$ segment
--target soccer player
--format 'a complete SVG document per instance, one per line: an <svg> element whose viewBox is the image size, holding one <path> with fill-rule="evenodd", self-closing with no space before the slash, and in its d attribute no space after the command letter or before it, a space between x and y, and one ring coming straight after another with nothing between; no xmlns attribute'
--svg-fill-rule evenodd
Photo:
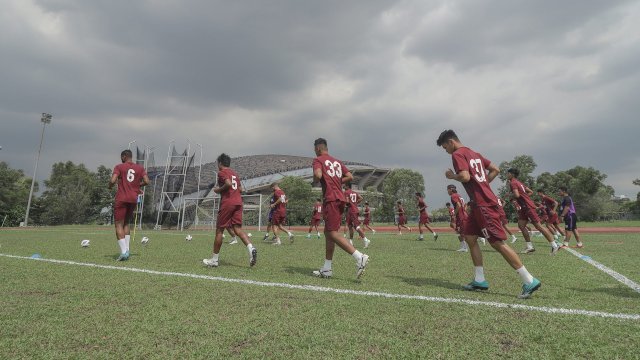
<svg viewBox="0 0 640 360"><path fill-rule="evenodd" d="M273 214L275 210L271 205L275 202L273 196L270 199L270 203L268 215L268 219L266 231L263 238L263 241L268 241L268 238L273 226Z"/></svg>
<svg viewBox="0 0 640 360"><path fill-rule="evenodd" d="M407 221L404 208L403 208L401 200L397 200L396 214L398 218L397 223L398 231L398 235L402 235L401 231L401 227L407 229L411 232L411 228L410 228L406 225Z"/></svg>
<svg viewBox="0 0 640 360"><path fill-rule="evenodd" d="M249 254L249 264L252 268L256 263L257 259L257 250L242 229L242 220L243 204L241 196L242 189L240 185L240 178L236 172L230 168L231 160L228 154L223 153L217 157L218 169L217 186L213 188L214 193L220 194L220 204L217 219L213 254L211 258L203 259L203 265L210 267L218 267L219 263L219 254L223 241L223 234L226 228L232 227L234 232L246 246Z"/></svg>
<svg viewBox="0 0 640 360"><path fill-rule="evenodd" d="M360 226L358 205L362 200L362 196L352 190L351 183L345 183L345 197L347 201L346 221L349 231L349 241L352 245L353 243L354 228L364 242L364 248L368 248L370 241L366 237L364 232Z"/></svg>
<svg viewBox="0 0 640 360"><path fill-rule="evenodd" d="M455 231L456 228L455 223L455 210L452 206L450 202L448 202L445 204L448 211L449 212L450 220L449 226Z"/></svg>
<svg viewBox="0 0 640 360"><path fill-rule="evenodd" d="M141 186L147 186L150 182L145 170L142 166L133 162L131 150L125 150L121 152L121 163L115 166L108 187L110 190L117 182L117 188L114 205L114 217L116 238L120 249L120 254L117 261L125 261L129 259L130 229L129 224L136 207L138 200L138 195L141 194Z"/></svg>
<svg viewBox="0 0 640 360"><path fill-rule="evenodd" d="M314 204L312 217L310 227L308 233L306 237L311 239L311 233L314 226L317 233L317 237L320 238L320 233L318 229L318 226L321 220L322 214L322 205L320 199L316 199L316 203Z"/></svg>
<svg viewBox="0 0 640 360"><path fill-rule="evenodd" d="M447 193L449 194L451 202L453 206L455 218L454 217L455 223L453 227L458 236L460 243L460 248L456 251L461 252L468 252L468 247L463 235L462 234L463 224L467 217L466 209L463 198L457 193L457 187L453 184L447 185Z"/></svg>
<svg viewBox="0 0 640 360"><path fill-rule="evenodd" d="M438 239L438 234L428 225L430 222L427 211L426 212L427 206L425 202L424 198L420 192L416 192L415 195L417 199L417 206L420 215L418 223L419 231L419 236L418 240L424 240L424 238L422 226L424 225L425 228L433 234L434 241Z"/></svg>
<svg viewBox="0 0 640 360"><path fill-rule="evenodd" d="M551 254L555 255L559 249L558 245L554 240L550 232L541 225L540 220L537 214L536 207L533 201L530 197L534 192L518 180L519 170L515 168L511 168L507 170L507 178L509 182L509 187L511 191L513 200L516 200L521 209L518 212L518 224L528 247L521 253L533 253L535 250L531 241L530 233L527 228L528 221L547 239L551 246Z"/></svg>
<svg viewBox="0 0 640 360"><path fill-rule="evenodd" d="M552 233L554 234L554 239L558 240L560 236L566 236L562 230L559 225L559 219L557 211L558 203L556 200L546 195L542 189L538 189L537 193L545 207L547 212L548 218L547 225Z"/></svg>
<svg viewBox="0 0 640 360"><path fill-rule="evenodd" d="M371 211L369 205L370 204L366 201L365 200L365 205L363 211L364 218L363 223L363 225L371 231L375 236L376 230L370 227L370 221Z"/></svg>
<svg viewBox="0 0 640 360"><path fill-rule="evenodd" d="M470 198L474 202L472 211L463 225L463 233L471 251L471 256L475 269L475 276L473 281L464 287L468 290L487 290L489 285L484 276L484 271L482 255L477 239L481 235L488 239L491 245L521 277L523 283L522 292L518 297L523 299L531 296L533 292L540 288L541 282L532 276L522 263L517 253L504 242L506 235L501 225L497 199L490 186L490 182L500 173L498 167L478 153L463 145L453 130L444 130L437 139L437 145L442 147L452 158L454 170L448 169L445 173L446 178L461 182Z"/></svg>
<svg viewBox="0 0 640 360"><path fill-rule="evenodd" d="M577 228L577 217L574 204L572 199L568 191L567 187L563 186L559 186L559 194L562 198L562 201L560 205L561 211L561 216L563 217L565 224L565 236L563 246L568 247L572 232L574 234L576 239L578 248L582 248L583 244L581 241Z"/></svg>
<svg viewBox="0 0 640 360"><path fill-rule="evenodd" d="M294 236L293 233L285 229L283 225L286 219L286 208L287 198L283 190L282 191L277 183L273 183L271 187L273 191L273 198L274 202L270 206L274 209L274 213L272 219L272 228L275 240L274 245L281 245L281 241L279 237L278 230L280 230L287 233L290 241L292 244Z"/></svg>
<svg viewBox="0 0 640 360"><path fill-rule="evenodd" d="M498 197L497 200L500 207L499 211L500 213L500 220L505 231L505 232L511 236L511 243L513 243L517 241L517 237L512 233L508 227L508 222L505 211L504 210L504 204L501 198Z"/></svg>
<svg viewBox="0 0 640 360"><path fill-rule="evenodd" d="M313 272L313 276L328 278L332 276L332 260L336 244L345 251L353 256L356 262L356 278L360 278L365 271L369 258L369 256L360 252L351 245L346 238L339 235L340 225L346 201L342 188L342 184L352 181L353 177L351 173L344 165L341 161L329 155L328 150L327 141L322 138L317 138L314 143L314 150L317 157L313 160L313 171L314 181L320 182L323 194L323 213L325 224L324 230L326 245L325 258L325 262L321 269Z"/></svg>

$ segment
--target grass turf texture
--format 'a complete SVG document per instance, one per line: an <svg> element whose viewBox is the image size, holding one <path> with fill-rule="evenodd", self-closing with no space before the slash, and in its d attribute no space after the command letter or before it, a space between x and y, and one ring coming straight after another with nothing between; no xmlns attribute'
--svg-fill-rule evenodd
<svg viewBox="0 0 640 360"><path fill-rule="evenodd" d="M640 321L557 314L405 299L391 299L258 286L187 278L162 276L0 257L0 358L201 358L215 356L253 358L469 358L493 358L497 356L519 358L635 358L640 337ZM277 247L261 242L261 234L254 232L253 240L259 250L258 266L249 269L247 252L243 245L223 245L219 269L202 268L200 259L210 256L213 239L211 232L195 232L191 243L184 240L185 233L138 231L129 262L115 263L117 248L112 228L80 227L59 227L28 230L3 230L0 234L0 253L24 256L40 253L44 258L272 282L402 294L432 296L632 314L640 314L640 295L587 263L562 250L556 257L548 256L548 248L542 238L533 238L538 251L522 257L527 268L544 283L529 301L515 299L521 288L517 274L490 247L483 247L486 274L492 288L486 293L460 291L460 287L471 279L472 267L468 254L454 252L458 245L452 234L443 234L435 243L427 233L425 241L415 241L416 233L402 235L376 234L367 252L372 260L362 281L356 281L354 259L340 250L336 250L333 279L315 279L309 273L323 264L324 240L308 239L299 233L294 244ZM578 251L640 283L637 259L640 252L640 234L591 234L584 236L585 248ZM80 248L81 239L92 239L90 248ZM146 234L152 241L144 248L139 239ZM519 251L524 245L521 239L513 247Z"/></svg>

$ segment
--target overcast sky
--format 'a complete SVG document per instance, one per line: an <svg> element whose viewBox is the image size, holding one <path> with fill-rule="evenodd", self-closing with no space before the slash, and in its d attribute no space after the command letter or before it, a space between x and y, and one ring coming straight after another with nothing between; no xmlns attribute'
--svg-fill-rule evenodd
<svg viewBox="0 0 640 360"><path fill-rule="evenodd" d="M446 201L444 170L451 166L450 156L434 144L439 132L452 127L464 142L497 164L521 154L532 155L539 166L535 174L565 170L577 165L592 166L609 175L606 182L632 199L640 189L631 182L640 176L640 2L607 0L541 1L177 1L0 0L0 159L32 176L41 131L40 112L53 113L53 122L47 129L37 179L47 178L54 162L71 160L93 169L102 164L112 168L129 141L156 147L156 160L162 159L172 138L183 149L188 141L204 144L205 161L212 161L222 151L235 156L270 153L313 156L312 141L318 137L328 138L331 153L342 159L365 162L384 167L407 167L425 175L428 201L434 209Z"/></svg>

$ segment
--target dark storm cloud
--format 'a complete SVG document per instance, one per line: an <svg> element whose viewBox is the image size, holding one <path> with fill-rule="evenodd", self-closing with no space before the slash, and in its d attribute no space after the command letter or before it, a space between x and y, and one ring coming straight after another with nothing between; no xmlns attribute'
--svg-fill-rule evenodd
<svg viewBox="0 0 640 360"><path fill-rule="evenodd" d="M605 2L596 0L550 1L528 1L524 0L508 1L489 0L491 1L477 1L444 3L438 8L430 8L434 15L424 26L422 30L410 37L406 53L419 57L427 62L444 62L452 64L463 69L469 69L477 66L501 64L526 55L574 55L594 52L605 45L592 42L590 38L576 43L568 43L566 38L571 32L588 27L589 22L596 22L599 31L614 24L619 17L607 16L609 12L616 11L616 7L629 1L609 1Z"/></svg>
<svg viewBox="0 0 640 360"><path fill-rule="evenodd" d="M101 164L111 167L129 141L156 147L156 161L161 162L170 140L175 139L177 148L185 148L187 140L203 144L207 161L224 151L236 156L271 153L312 156L312 140L321 135L329 140L331 151L340 158L391 167L409 167L424 173L427 183L438 195L447 182L442 175L450 165L450 157L434 144L440 131L453 127L466 143L498 163L520 154L533 154L541 171L555 171L590 164L606 172L623 192L632 193L630 164L637 164L637 147L632 134L639 133L635 95L640 90L636 66L640 47L639 30L633 19L640 15L638 3L619 1L526 2L378 1L359 2L229 1L15 1L8 1L0 16L0 47L4 50L0 62L0 158L31 173L41 130L40 111L53 112L54 120L48 128L38 178L46 177L53 162L71 160L94 168ZM444 191L433 200L440 204L445 198Z"/></svg>

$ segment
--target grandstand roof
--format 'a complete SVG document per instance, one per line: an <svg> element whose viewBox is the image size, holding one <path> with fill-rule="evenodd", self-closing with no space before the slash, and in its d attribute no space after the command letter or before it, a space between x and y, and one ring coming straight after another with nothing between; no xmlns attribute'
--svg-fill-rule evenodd
<svg viewBox="0 0 640 360"><path fill-rule="evenodd" d="M272 154L235 157L231 159L231 166L241 178L245 192L250 193L264 192L272 182L277 181L286 176L300 176L312 182L312 157ZM343 161L350 170L354 176L354 184L361 189L371 186L378 188L390 169L379 168L369 164L351 161ZM201 195L206 194L211 187L215 185L217 170L217 162L203 164L200 176L200 185ZM195 194L198 190L198 167L192 167L188 170L185 185L184 194ZM155 167L147 170L151 179L164 173L164 167Z"/></svg>

